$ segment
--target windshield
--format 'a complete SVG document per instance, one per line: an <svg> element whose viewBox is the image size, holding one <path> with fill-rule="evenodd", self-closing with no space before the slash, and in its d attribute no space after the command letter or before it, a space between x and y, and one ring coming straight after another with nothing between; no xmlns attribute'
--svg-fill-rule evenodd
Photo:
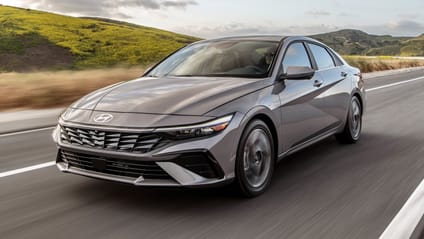
<svg viewBox="0 0 424 239"><path fill-rule="evenodd" d="M279 43L277 42L247 40L243 41L227 40L200 43L188 46L178 51L166 59L149 72L148 76L156 77L169 76L211 76L234 77L266 77L270 71Z"/></svg>

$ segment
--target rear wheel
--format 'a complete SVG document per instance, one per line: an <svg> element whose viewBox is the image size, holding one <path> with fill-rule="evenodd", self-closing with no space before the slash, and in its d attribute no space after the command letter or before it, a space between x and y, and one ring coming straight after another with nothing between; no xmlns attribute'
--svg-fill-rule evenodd
<svg viewBox="0 0 424 239"><path fill-rule="evenodd" d="M351 100L348 116L344 130L342 133L336 135L336 137L340 142L350 144L356 143L359 139L361 134L362 126L362 106L358 98L359 97L354 96Z"/></svg>
<svg viewBox="0 0 424 239"><path fill-rule="evenodd" d="M271 132L265 123L260 120L254 120L246 128L242 135L238 149L236 163L236 175L237 185L243 195L247 197L253 197L259 195L264 192L270 183L274 168L275 161L274 146Z"/></svg>

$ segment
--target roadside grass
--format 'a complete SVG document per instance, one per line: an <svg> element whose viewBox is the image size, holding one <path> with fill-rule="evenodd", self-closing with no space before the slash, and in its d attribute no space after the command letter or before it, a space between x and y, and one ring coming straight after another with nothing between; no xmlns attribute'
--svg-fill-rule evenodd
<svg viewBox="0 0 424 239"><path fill-rule="evenodd" d="M114 68L116 69L98 70L72 71L44 72L28 73L4 73L0 74L0 111L35 108L46 108L63 106L67 106L81 97L95 90L118 82L130 80L141 76L143 72L143 68Z"/></svg>
<svg viewBox="0 0 424 239"><path fill-rule="evenodd" d="M364 73L396 69L415 67L424 66L424 58L422 59L394 58L396 57L388 56L367 57L365 56L343 56L344 59L351 65L360 69Z"/></svg>

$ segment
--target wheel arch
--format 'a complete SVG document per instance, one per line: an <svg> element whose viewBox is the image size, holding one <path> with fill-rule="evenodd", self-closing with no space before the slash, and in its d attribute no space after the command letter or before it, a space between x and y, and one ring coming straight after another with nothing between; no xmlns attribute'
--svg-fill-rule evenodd
<svg viewBox="0 0 424 239"><path fill-rule="evenodd" d="M357 97L361 105L361 115L365 114L364 113L365 105L364 106L364 101L362 95L359 91L354 91L352 95L352 97Z"/></svg>
<svg viewBox="0 0 424 239"><path fill-rule="evenodd" d="M271 110L265 107L259 107L253 109L247 113L243 120L242 127L242 133L243 133L247 126L254 120L260 120L264 122L268 127L271 132L274 148L275 159L277 160L278 158L279 151L281 150L279 144L280 140L278 132L279 132L278 126L279 118L275 116Z"/></svg>

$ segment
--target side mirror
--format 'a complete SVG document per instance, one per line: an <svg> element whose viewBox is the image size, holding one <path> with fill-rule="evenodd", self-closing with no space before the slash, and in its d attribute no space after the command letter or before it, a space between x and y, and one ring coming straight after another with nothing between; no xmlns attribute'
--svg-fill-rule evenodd
<svg viewBox="0 0 424 239"><path fill-rule="evenodd" d="M284 73L280 76L280 80L290 79L291 80L301 80L310 79L314 76L315 72L312 68L308 67L300 66L289 66L286 73Z"/></svg>

